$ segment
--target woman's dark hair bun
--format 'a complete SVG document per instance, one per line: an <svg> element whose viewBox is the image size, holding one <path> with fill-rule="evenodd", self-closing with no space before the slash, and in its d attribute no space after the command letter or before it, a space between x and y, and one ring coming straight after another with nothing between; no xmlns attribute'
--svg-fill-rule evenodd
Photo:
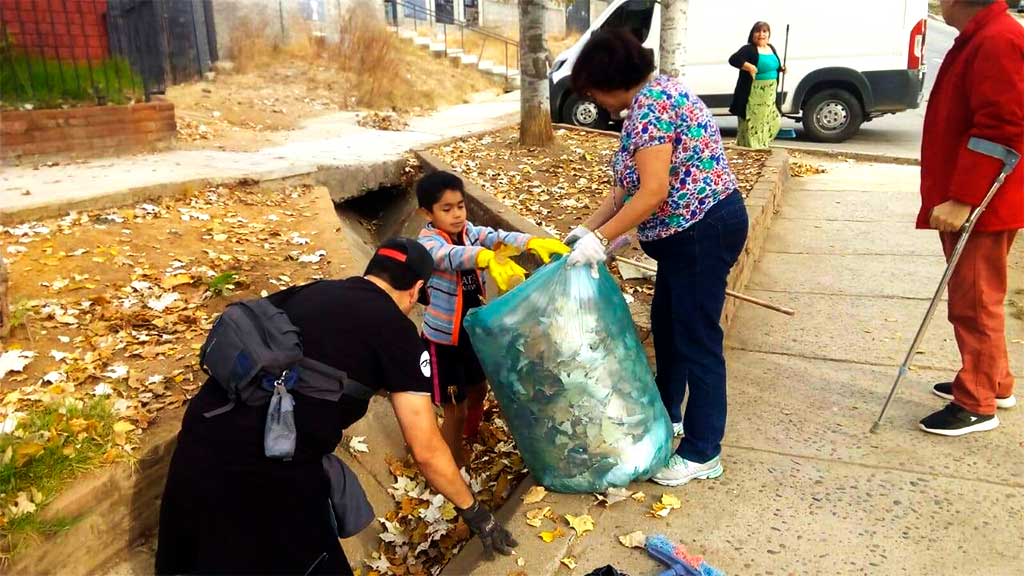
<svg viewBox="0 0 1025 576"><path fill-rule="evenodd" d="M606 91L625 90L630 89L644 82L655 70L654 51L644 47L640 41L626 29L599 30L593 33L579 54L574 65L571 77L571 84L574 92L583 96L593 90Z"/></svg>

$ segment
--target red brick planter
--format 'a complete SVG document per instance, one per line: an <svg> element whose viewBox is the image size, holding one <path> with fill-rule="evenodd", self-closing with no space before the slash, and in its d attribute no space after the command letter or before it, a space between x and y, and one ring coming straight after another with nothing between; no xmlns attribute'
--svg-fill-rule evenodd
<svg viewBox="0 0 1025 576"><path fill-rule="evenodd" d="M176 131L173 103L167 102L152 102L122 106L100 106L53 110L7 111L0 113L0 160L4 163L19 163L46 160L99 157L168 148L173 144Z"/></svg>

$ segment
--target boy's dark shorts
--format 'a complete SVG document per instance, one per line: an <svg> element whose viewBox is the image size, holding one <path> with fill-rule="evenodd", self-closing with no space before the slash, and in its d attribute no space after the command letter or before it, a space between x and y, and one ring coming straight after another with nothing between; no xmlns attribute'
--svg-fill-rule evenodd
<svg viewBox="0 0 1025 576"><path fill-rule="evenodd" d="M431 358L431 374L434 390L432 395L435 405L459 404L465 401L469 390L483 384L486 377L479 361L466 333L462 332L459 342L456 346L440 344L424 339Z"/></svg>

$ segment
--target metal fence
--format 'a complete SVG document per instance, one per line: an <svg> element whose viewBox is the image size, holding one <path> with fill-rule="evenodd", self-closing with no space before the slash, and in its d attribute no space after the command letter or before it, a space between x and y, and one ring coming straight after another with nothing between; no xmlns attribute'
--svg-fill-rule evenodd
<svg viewBox="0 0 1025 576"><path fill-rule="evenodd" d="M519 69L519 45L516 41L466 21L455 19L453 3L441 3L448 8L436 11L425 7L425 0L383 0L386 24L399 30L410 22L417 35L423 34L442 45L446 55L454 53L476 56L476 63L486 63L485 52L490 45L498 55L492 63L505 65L497 66L507 83L510 76L514 71Z"/></svg>

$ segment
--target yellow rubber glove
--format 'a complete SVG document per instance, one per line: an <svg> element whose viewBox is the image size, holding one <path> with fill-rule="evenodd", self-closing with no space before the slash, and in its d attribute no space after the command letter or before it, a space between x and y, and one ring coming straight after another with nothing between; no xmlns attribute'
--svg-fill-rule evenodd
<svg viewBox="0 0 1025 576"><path fill-rule="evenodd" d="M509 258L498 258L493 250L485 249L478 254L476 262L478 268L487 269L498 286L501 291L507 291L525 280L526 271Z"/></svg>
<svg viewBox="0 0 1025 576"><path fill-rule="evenodd" d="M555 238L542 238L536 237L529 240L526 246L527 250L534 253L546 264L550 262L551 258L554 254L566 255L570 252L571 248Z"/></svg>

